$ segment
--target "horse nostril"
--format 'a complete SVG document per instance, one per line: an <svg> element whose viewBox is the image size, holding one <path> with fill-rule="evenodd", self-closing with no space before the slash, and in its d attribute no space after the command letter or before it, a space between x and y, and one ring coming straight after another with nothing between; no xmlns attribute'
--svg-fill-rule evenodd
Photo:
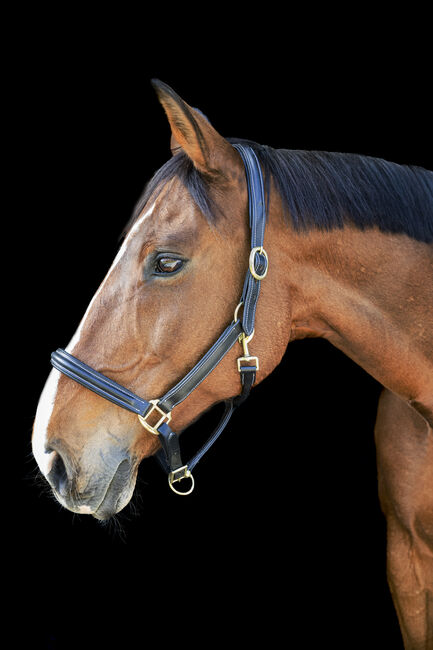
<svg viewBox="0 0 433 650"><path fill-rule="evenodd" d="M66 469L65 464L61 456L57 451L56 456L54 460L50 471L46 478L51 485L61 496L65 496L69 492L68 485L69 482Z"/></svg>

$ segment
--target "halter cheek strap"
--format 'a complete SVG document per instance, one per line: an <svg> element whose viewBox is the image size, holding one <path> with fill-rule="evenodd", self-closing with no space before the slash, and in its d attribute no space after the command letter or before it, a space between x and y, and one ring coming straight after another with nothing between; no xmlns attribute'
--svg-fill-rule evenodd
<svg viewBox="0 0 433 650"><path fill-rule="evenodd" d="M156 455L162 467L168 474L169 485L175 493L183 495L190 494L195 486L191 471L224 430L235 408L247 398L254 383L259 365L258 358L249 354L248 345L254 334L255 313L260 290L260 282L267 274L268 260L263 244L266 219L263 179L260 165L253 149L242 144L234 144L245 165L249 200L249 219L251 231L251 249L248 269L240 302L236 309L232 323L227 327L214 344L185 377L158 400L145 400L60 348L51 354L52 366L78 383L118 406L135 413L146 430L160 438L161 449ZM178 435L173 432L169 425L172 409L188 397L193 390L207 377L238 340L243 346L243 355L236 361L241 380L241 394L225 401L225 408L220 422L208 440L187 464L182 463ZM179 491L174 484L186 478L192 479L188 491ZM243 310L242 320L237 317L241 306Z"/></svg>
<svg viewBox="0 0 433 650"><path fill-rule="evenodd" d="M266 210L263 177L260 166L254 151L250 148L238 144L233 146L238 150L244 163L247 181L249 208L249 223L251 231L251 249L249 259L249 268L245 280L243 289L242 300L244 306L242 323L244 331L247 336L251 336L254 330L255 313L260 291L260 281L265 278L268 268L268 259L263 246L266 221Z"/></svg>

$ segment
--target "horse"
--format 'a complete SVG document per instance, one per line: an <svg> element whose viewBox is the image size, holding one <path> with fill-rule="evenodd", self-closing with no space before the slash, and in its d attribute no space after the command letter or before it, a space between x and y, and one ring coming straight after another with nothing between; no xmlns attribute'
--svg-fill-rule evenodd
<svg viewBox="0 0 433 650"><path fill-rule="evenodd" d="M244 359L257 385L278 366L290 342L309 337L324 337L383 385L375 427L379 496L387 527L387 576L406 649L433 648L433 172L362 155L277 149L245 140L222 137L203 113L187 104L174 90L159 80L151 81L170 125L172 157L156 172L140 198L113 263L89 305L64 355L91 377L118 392L123 385L128 395L152 396L164 394L192 373L198 362L214 350L216 337L246 309L238 297L245 294L245 274L255 270L255 259L266 257L266 273L255 271L262 290L254 306L254 327L239 336L243 357L237 348L238 329L221 357L168 414L152 399L153 421L134 417L129 411L54 368L49 375L38 404L32 435L33 456L59 502L71 511L104 520L119 512L132 498L140 461L160 452L163 436L156 435L170 422L172 440L215 404L232 400L243 391L238 358ZM251 197L242 152L251 150L261 172L267 214L263 242L251 251L249 227ZM185 469L179 479L192 476Z"/></svg>

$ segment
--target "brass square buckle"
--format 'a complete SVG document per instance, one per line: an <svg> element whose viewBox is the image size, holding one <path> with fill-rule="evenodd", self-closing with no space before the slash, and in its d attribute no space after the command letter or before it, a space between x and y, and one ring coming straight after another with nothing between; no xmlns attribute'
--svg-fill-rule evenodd
<svg viewBox="0 0 433 650"><path fill-rule="evenodd" d="M241 372L241 362L245 362L250 363L254 362L253 365L255 365L257 372L259 369L259 361L258 357L254 356L245 356L237 359L237 364L238 372Z"/></svg>
<svg viewBox="0 0 433 650"><path fill-rule="evenodd" d="M152 405L151 409L147 412L144 416L138 415L138 419L144 428L154 435L159 435L158 429L165 420L168 425L171 419L171 413L167 413L161 409L158 405L159 400L148 400ZM151 414L155 412L156 410L156 415L161 415L160 419L154 425L148 424L147 419Z"/></svg>

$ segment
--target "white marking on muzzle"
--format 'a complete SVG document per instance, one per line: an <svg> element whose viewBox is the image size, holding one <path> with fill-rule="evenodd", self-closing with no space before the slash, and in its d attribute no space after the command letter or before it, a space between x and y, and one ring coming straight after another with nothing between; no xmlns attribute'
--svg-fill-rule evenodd
<svg viewBox="0 0 433 650"><path fill-rule="evenodd" d="M46 449L48 428L56 396L60 374L58 371L53 369L49 375L38 404L33 430L32 443L33 454L42 473L46 476L50 472L56 453L55 451L47 452Z"/></svg>

